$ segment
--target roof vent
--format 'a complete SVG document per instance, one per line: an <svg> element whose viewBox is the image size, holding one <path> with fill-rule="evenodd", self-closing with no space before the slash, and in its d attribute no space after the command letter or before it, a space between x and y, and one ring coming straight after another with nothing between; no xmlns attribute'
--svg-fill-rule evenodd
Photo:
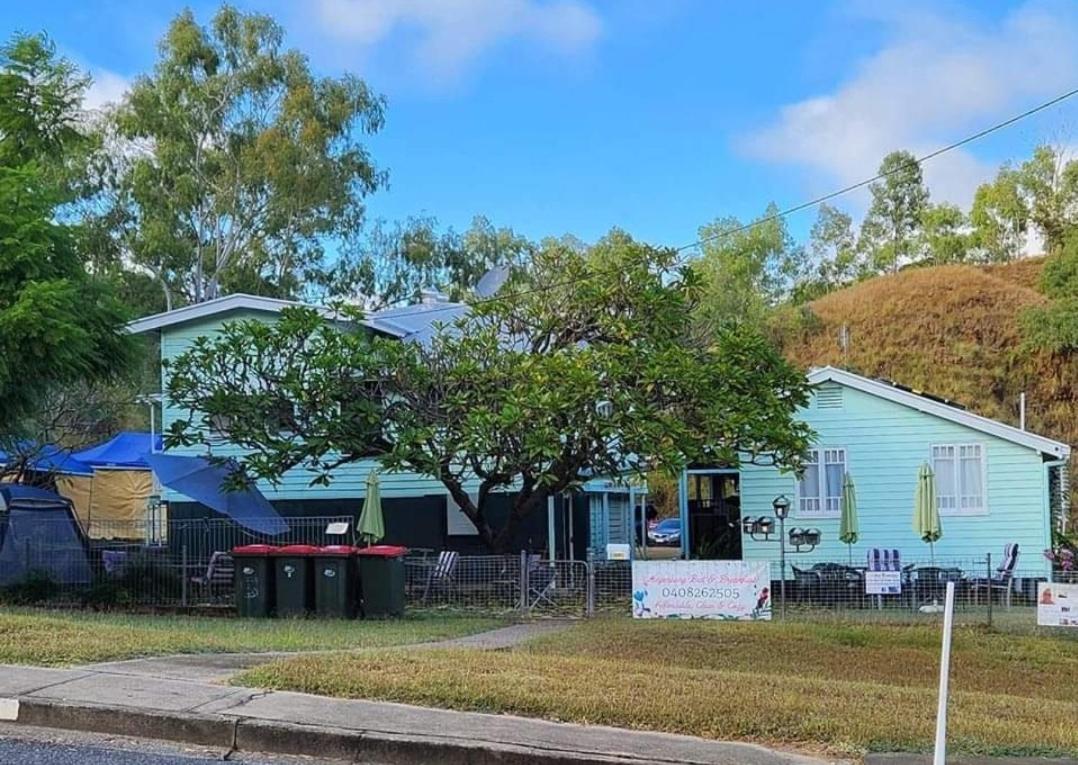
<svg viewBox="0 0 1078 765"><path fill-rule="evenodd" d="M448 302L448 297L445 293L433 288L425 288L420 291L421 304L426 306L442 304Z"/></svg>
<svg viewBox="0 0 1078 765"><path fill-rule="evenodd" d="M831 385L824 385L817 389L815 396L816 408L821 410L828 409L843 409L843 388L839 385Z"/></svg>

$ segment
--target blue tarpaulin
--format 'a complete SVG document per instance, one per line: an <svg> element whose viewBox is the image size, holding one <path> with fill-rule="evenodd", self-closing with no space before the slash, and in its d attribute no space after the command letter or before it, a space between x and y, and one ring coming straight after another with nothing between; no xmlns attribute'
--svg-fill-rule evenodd
<svg viewBox="0 0 1078 765"><path fill-rule="evenodd" d="M52 444L36 445L30 442L25 442L17 445L16 449L9 453L0 449L0 464L6 465L22 460L26 460L26 467L30 470L45 473L61 473L71 475L78 475L89 476L93 475L92 468L74 457L71 452Z"/></svg>
<svg viewBox="0 0 1078 765"><path fill-rule="evenodd" d="M237 491L227 491L224 487L233 467L228 464L216 464L202 457L158 453L144 455L160 483L230 518L240 525L253 531L268 535L278 535L288 530L288 526L261 492L253 485Z"/></svg>
<svg viewBox="0 0 1078 765"><path fill-rule="evenodd" d="M150 469L145 457L148 453L161 452L162 440L160 435L152 436L147 432L124 431L104 443L84 449L74 453L74 458L83 463L95 467L104 467Z"/></svg>

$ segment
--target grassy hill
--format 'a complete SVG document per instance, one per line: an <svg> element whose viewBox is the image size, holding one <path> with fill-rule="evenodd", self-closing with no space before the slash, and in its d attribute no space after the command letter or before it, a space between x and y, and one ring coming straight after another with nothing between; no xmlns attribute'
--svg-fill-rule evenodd
<svg viewBox="0 0 1078 765"><path fill-rule="evenodd" d="M1019 393L1027 392L1027 429L1078 446L1078 362L1076 358L1033 351L1024 346L1018 317L1025 308L1046 303L1038 288L1044 258L1032 258L1012 263L982 267L961 265L918 268L875 278L828 295L810 304L813 319L779 334L785 354L794 362L805 367L830 364L875 377L884 377L954 400L983 415L1017 426L1019 418ZM842 326L848 327L848 349L841 348Z"/></svg>

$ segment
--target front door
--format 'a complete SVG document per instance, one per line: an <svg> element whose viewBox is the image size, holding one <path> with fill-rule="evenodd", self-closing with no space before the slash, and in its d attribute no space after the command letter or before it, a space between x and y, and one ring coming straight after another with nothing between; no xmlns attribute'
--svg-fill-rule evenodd
<svg viewBox="0 0 1078 765"><path fill-rule="evenodd" d="M737 560L742 558L739 476L736 472L719 472L715 473L690 473L688 477L689 554L692 559Z"/></svg>

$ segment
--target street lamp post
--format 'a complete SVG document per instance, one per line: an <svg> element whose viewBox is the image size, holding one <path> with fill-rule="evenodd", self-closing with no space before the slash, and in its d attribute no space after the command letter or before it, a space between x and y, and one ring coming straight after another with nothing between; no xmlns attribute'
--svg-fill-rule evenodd
<svg viewBox="0 0 1078 765"><path fill-rule="evenodd" d="M784 495L780 495L771 502L775 518L763 516L757 518L747 517L742 518L742 530L745 535L758 542L778 542L780 546L780 615L784 620L786 611L786 584L785 569L787 549L786 541L785 521L789 515L791 501ZM820 542L821 536L818 529L801 529L795 528L790 531L791 552L800 554L812 552ZM778 539L774 539L775 519L778 519Z"/></svg>
<svg viewBox="0 0 1078 765"><path fill-rule="evenodd" d="M786 611L786 586L785 569L786 557L785 534L785 520L789 514L790 503L784 494L773 499L772 506L779 523L780 567L780 576L781 618L785 621Z"/></svg>

